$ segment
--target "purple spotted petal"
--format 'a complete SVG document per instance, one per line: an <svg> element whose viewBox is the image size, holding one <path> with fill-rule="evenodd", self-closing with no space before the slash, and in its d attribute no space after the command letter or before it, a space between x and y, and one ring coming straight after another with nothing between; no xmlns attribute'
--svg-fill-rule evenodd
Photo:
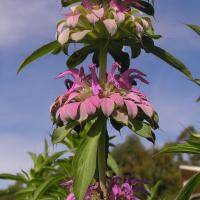
<svg viewBox="0 0 200 200"><path fill-rule="evenodd" d="M114 101L110 98L102 98L104 99L100 99L101 108L103 113L104 113L105 116L109 117L112 113L114 109Z"/></svg>

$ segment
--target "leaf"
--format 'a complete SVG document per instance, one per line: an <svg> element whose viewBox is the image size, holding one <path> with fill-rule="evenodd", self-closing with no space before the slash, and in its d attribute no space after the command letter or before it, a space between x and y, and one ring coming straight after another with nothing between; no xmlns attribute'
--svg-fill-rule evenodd
<svg viewBox="0 0 200 200"><path fill-rule="evenodd" d="M77 124L77 122L69 122L66 126L60 127L59 127L55 129L54 130L52 134L52 143L55 144L62 142L67 135L72 131Z"/></svg>
<svg viewBox="0 0 200 200"><path fill-rule="evenodd" d="M116 46L112 46L109 50L109 52L115 61L119 63L121 66L120 72L122 73L128 69L130 65L130 61L129 54L125 52L120 48Z"/></svg>
<svg viewBox="0 0 200 200"><path fill-rule="evenodd" d="M114 158L113 158L111 154L108 154L108 158L107 161L108 165L116 175L119 175L120 174L120 170L118 165Z"/></svg>
<svg viewBox="0 0 200 200"><path fill-rule="evenodd" d="M35 51L23 61L17 71L18 74L22 69L23 69L29 64L41 57L59 48L60 46L60 45L57 41L53 41L53 42L47 44L43 46Z"/></svg>
<svg viewBox="0 0 200 200"><path fill-rule="evenodd" d="M80 2L80 0L61 0L61 3L63 7L66 7L72 4Z"/></svg>
<svg viewBox="0 0 200 200"><path fill-rule="evenodd" d="M0 179L10 180L17 181L24 183L28 182L27 181L25 177L21 174L14 175L10 174L5 174L7 173L3 174L0 174Z"/></svg>
<svg viewBox="0 0 200 200"><path fill-rule="evenodd" d="M176 200L189 200L191 196L195 189L199 186L200 182L200 172L196 174L188 181L188 182L181 190L176 198Z"/></svg>
<svg viewBox="0 0 200 200"><path fill-rule="evenodd" d="M120 132L120 130L125 126L123 124L118 122L112 118L110 118L111 125L118 131Z"/></svg>
<svg viewBox="0 0 200 200"><path fill-rule="evenodd" d="M75 156L73 161L74 177L74 192L77 199L78 200L83 200L83 198L89 185L91 182L95 172L96 168L97 151L99 138L100 138L100 134L102 129L102 123L97 119L96 121L91 128L88 133L88 135L81 144Z"/></svg>
<svg viewBox="0 0 200 200"><path fill-rule="evenodd" d="M154 143L155 141L155 134L152 132L150 124L147 124L149 123L134 120L133 122L129 122L129 128L138 135L145 138Z"/></svg>
<svg viewBox="0 0 200 200"><path fill-rule="evenodd" d="M176 144L172 146L167 147L160 151L162 152L160 152L161 154L166 153L181 153L196 154L200 154L200 143L196 143L192 141L189 141L189 142L182 144Z"/></svg>
<svg viewBox="0 0 200 200"><path fill-rule="evenodd" d="M178 59L168 52L161 48L154 45L153 40L149 39L151 38L143 37L143 47L147 53L151 53L158 57L169 64L170 65L181 72L191 80L193 80L192 74L191 73L187 67Z"/></svg>
<svg viewBox="0 0 200 200"><path fill-rule="evenodd" d="M33 196L33 200L37 200L40 196L41 198L41 195L53 185L57 183L58 185L59 183L63 178L64 177L51 177L49 178L36 189Z"/></svg>
<svg viewBox="0 0 200 200"><path fill-rule="evenodd" d="M93 45L90 45L86 46L73 53L69 58L67 62L67 66L70 68L74 68L75 67L84 61L89 54L93 52L94 52L97 47L96 47Z"/></svg>
<svg viewBox="0 0 200 200"><path fill-rule="evenodd" d="M152 189L151 187L150 195L147 200L158 200L159 194L159 190L161 185L161 181L158 181L153 187Z"/></svg>
<svg viewBox="0 0 200 200"><path fill-rule="evenodd" d="M185 24L194 31L200 36L200 26L192 24Z"/></svg>
<svg viewBox="0 0 200 200"><path fill-rule="evenodd" d="M149 3L144 1L139 1L139 5L140 4L142 5L140 6L139 7L137 1L136 3L132 3L131 5L141 11L149 15L154 16L154 10L153 6Z"/></svg>

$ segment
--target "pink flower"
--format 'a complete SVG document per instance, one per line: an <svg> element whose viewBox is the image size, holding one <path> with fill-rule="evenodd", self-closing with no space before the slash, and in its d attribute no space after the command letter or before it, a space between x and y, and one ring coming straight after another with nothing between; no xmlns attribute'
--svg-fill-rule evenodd
<svg viewBox="0 0 200 200"><path fill-rule="evenodd" d="M140 116L140 118L144 115L149 118L152 118L155 112L153 107L145 95L132 86L132 82L137 79L147 84L150 83L144 78L146 75L140 71L136 69L129 69L120 75L115 73L116 69L120 67L119 63L114 63L111 68L111 69L107 75L107 80L104 85L100 85L96 72L96 66L93 64L89 65L90 73L87 75L85 75L83 68L77 69L71 69L64 72L58 75L58 78L62 78L66 76L72 76L73 80L67 79L66 81L68 89L62 96L58 97L54 103L51 107L51 111L53 118L56 121L66 123L71 120L74 120L80 122L94 118L101 112L108 118L111 117L116 121L126 125L131 121Z"/></svg>
<svg viewBox="0 0 200 200"><path fill-rule="evenodd" d="M111 200L118 200L122 199L127 200L138 200L140 199L136 196L138 195L144 197L146 200L149 194L146 190L144 186L146 182L142 180L131 178L127 178L116 176L114 176L109 179L107 179L107 184L108 198ZM90 200L94 198L92 197L97 197L93 199L100 199L102 198L97 198L101 196L102 191L101 191L99 182L97 182L93 185L89 186L85 195L84 200ZM68 185L69 180L65 183L61 185L67 188L71 192L73 188L73 184ZM75 200L75 197L73 193L71 193L67 196L67 200ZM70 180L71 184L72 180Z"/></svg>

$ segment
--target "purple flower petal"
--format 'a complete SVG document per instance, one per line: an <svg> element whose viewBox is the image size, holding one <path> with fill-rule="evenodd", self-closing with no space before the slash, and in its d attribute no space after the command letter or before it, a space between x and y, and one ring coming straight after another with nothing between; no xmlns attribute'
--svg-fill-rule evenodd
<svg viewBox="0 0 200 200"><path fill-rule="evenodd" d="M71 39L75 41L79 41L83 39L90 31L91 33L91 30L83 30L83 31L72 33L70 37L71 37Z"/></svg>

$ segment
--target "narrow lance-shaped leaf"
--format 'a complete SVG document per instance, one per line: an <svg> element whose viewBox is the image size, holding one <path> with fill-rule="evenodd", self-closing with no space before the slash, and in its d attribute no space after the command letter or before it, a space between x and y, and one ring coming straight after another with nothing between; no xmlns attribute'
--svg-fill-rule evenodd
<svg viewBox="0 0 200 200"><path fill-rule="evenodd" d="M185 24L194 31L200 36L200 26L192 24Z"/></svg>
<svg viewBox="0 0 200 200"><path fill-rule="evenodd" d="M83 198L89 185L91 182L95 172L96 166L97 153L98 143L102 128L102 123L97 119L89 131L88 136L83 141L80 146L75 156L73 161L74 177L74 192L77 200L83 200Z"/></svg>
<svg viewBox="0 0 200 200"><path fill-rule="evenodd" d="M29 64L41 57L55 50L56 49L58 49L60 45L57 41L53 41L53 42L47 44L43 46L35 51L23 61L17 71L18 74L22 69L23 69Z"/></svg>
<svg viewBox="0 0 200 200"><path fill-rule="evenodd" d="M194 191L200 184L200 173L198 173L194 175L183 188L182 188L177 197L176 200L189 200L191 196Z"/></svg>
<svg viewBox="0 0 200 200"><path fill-rule="evenodd" d="M196 143L192 142L188 143L189 142L182 144L178 144L164 148L160 153L183 153L196 154L200 154L200 143Z"/></svg>
<svg viewBox="0 0 200 200"><path fill-rule="evenodd" d="M107 161L108 165L116 175L119 175L120 174L120 170L118 165L115 160L111 154L108 154L108 160Z"/></svg>
<svg viewBox="0 0 200 200"><path fill-rule="evenodd" d="M77 125L77 122L72 122L68 123L66 126L55 128L57 129L54 129L52 136L52 143L55 144L62 142L67 135L74 129L75 125Z"/></svg>
<svg viewBox="0 0 200 200"><path fill-rule="evenodd" d="M50 178L49 178L36 189L33 196L33 200L37 200L40 196L41 198L42 193L43 195L45 191L49 189L49 187L50 187L55 184L56 184L56 185L60 183L60 181L64 178L62 177L52 177Z"/></svg>

